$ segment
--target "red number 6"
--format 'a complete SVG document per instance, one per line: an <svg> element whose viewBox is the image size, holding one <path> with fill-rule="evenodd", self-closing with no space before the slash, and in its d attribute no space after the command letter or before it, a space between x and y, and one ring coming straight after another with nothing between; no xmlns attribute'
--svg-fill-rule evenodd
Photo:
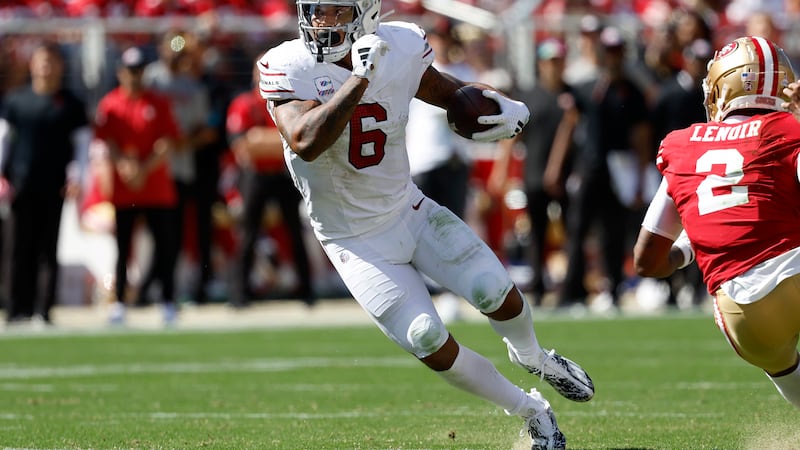
<svg viewBox="0 0 800 450"><path fill-rule="evenodd" d="M387 137L383 131L376 127L379 122L387 121L387 112L378 102L369 104L361 104L356 107L350 121L350 131L349 162L357 169L361 169L379 164L385 155L385 148ZM365 126L373 122L375 128L364 131Z"/></svg>

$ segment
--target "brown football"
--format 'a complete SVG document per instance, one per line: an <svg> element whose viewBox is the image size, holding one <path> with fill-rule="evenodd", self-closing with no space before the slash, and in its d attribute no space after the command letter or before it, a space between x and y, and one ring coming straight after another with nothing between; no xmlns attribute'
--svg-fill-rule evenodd
<svg viewBox="0 0 800 450"><path fill-rule="evenodd" d="M457 90L449 103L447 107L447 118L450 128L459 135L466 138L471 138L474 133L487 130L494 126L481 124L477 122L478 117L483 116L497 115L501 113L500 107L498 103L492 99L483 96L482 89L468 85Z"/></svg>

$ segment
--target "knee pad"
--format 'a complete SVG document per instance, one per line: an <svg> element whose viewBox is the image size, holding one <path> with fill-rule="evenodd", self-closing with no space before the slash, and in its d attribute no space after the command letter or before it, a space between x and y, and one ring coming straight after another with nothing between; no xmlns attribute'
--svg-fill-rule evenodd
<svg viewBox="0 0 800 450"><path fill-rule="evenodd" d="M477 274L471 281L470 292L470 302L482 313L491 313L497 310L502 305L511 289L513 284L506 272L498 273L492 271L488 271Z"/></svg>
<svg viewBox="0 0 800 450"><path fill-rule="evenodd" d="M409 325L407 332L407 339L412 349L412 353L418 358L425 358L440 349L448 339L449 333L442 321L427 314L423 313L416 317Z"/></svg>

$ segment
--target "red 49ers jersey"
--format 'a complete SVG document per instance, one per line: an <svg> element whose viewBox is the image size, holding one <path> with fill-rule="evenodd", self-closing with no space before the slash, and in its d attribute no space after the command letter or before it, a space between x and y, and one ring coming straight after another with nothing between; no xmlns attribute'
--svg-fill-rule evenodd
<svg viewBox="0 0 800 450"><path fill-rule="evenodd" d="M667 180L669 194L676 204L684 227L695 249L697 262L711 294L723 283L740 275L756 265L800 246L800 183L798 179L798 154L800 150L800 125L790 113L776 112L750 117L741 122L703 123L670 133L662 142L657 158L657 167Z"/></svg>

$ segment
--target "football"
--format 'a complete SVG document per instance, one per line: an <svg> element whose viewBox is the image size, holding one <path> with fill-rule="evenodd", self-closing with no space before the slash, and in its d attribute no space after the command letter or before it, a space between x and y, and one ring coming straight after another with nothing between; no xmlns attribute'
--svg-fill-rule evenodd
<svg viewBox="0 0 800 450"><path fill-rule="evenodd" d="M483 116L487 116L500 114L501 110L499 104L494 100L483 96L482 89L468 85L457 90L447 106L447 118L450 128L459 135L466 138L471 139L473 134L478 132L487 130L494 126L481 124L477 122L478 117Z"/></svg>

